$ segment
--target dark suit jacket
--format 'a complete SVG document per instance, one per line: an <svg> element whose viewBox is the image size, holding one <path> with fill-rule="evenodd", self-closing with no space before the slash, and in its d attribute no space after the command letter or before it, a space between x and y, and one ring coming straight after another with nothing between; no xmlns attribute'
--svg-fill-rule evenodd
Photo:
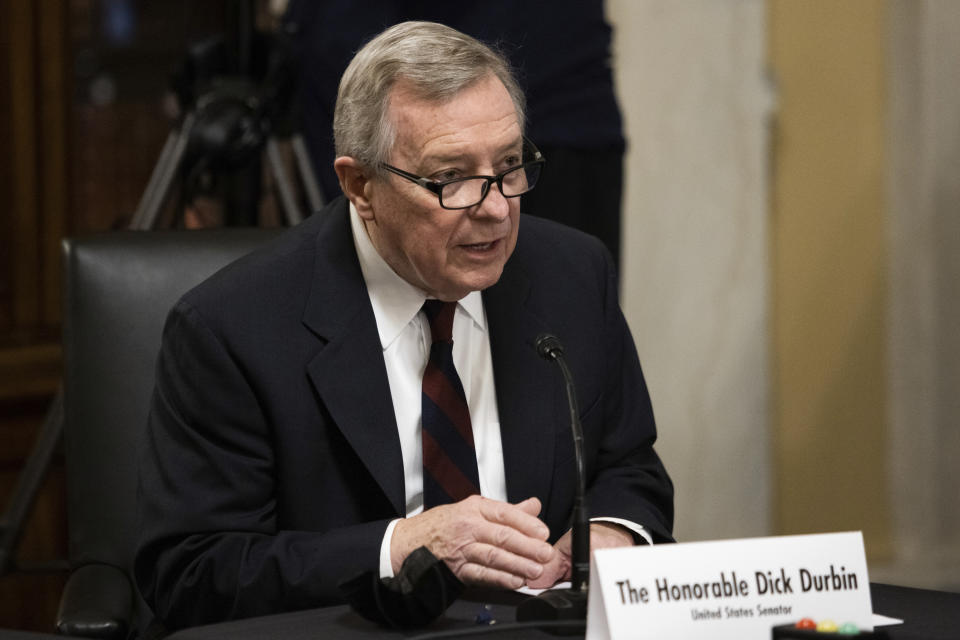
<svg viewBox="0 0 960 640"><path fill-rule="evenodd" d="M170 313L165 327L148 430L141 457L139 544L135 569L137 584L158 618L171 628L339 602L338 581L377 566L382 537L389 520L405 515L401 453L388 382L373 314L353 244L346 201L340 198L263 249L226 268L183 297ZM538 356L532 344L539 333L552 332L563 341L577 387L584 431L591 515L622 517L644 525L657 540L671 539L673 486L653 449L656 426L634 345L618 304L616 279L608 253L596 239L547 221L521 215L518 245L499 282L482 293L488 319L509 500L538 496L553 540L567 530L575 479L568 406L559 370Z"/></svg>

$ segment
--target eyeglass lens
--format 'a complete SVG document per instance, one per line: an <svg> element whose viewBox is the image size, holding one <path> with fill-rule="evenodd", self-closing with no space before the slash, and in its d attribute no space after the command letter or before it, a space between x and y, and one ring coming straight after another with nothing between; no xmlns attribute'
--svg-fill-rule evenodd
<svg viewBox="0 0 960 640"><path fill-rule="evenodd" d="M474 178L452 182L444 185L441 196L442 203L446 207L468 207L476 204L483 199L490 185L490 180L485 178ZM540 173L541 165L537 163L518 166L505 173L500 181L502 193L505 197L512 197L521 195L531 190L535 186Z"/></svg>

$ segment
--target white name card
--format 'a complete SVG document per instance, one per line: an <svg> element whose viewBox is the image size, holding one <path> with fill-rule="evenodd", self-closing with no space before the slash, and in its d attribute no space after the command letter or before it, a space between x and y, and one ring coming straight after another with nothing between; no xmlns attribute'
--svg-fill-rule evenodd
<svg viewBox="0 0 960 640"><path fill-rule="evenodd" d="M862 630L872 630L872 610L862 534L858 532L835 533L686 543L598 550L592 555L586 640L654 639L769 640L773 626L810 618L816 621L828 619L840 624L851 622Z"/></svg>

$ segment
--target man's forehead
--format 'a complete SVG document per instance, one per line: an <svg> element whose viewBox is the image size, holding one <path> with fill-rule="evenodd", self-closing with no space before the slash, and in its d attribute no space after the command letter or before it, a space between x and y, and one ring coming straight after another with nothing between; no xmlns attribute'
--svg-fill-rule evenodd
<svg viewBox="0 0 960 640"><path fill-rule="evenodd" d="M436 87L416 80L403 75L398 75L393 81L389 92L391 100L398 99L413 101L421 101L428 104L441 105L453 101L466 92L479 87L497 87L506 92L506 87L493 72L477 76L471 80L464 79L460 82L438 83Z"/></svg>
<svg viewBox="0 0 960 640"><path fill-rule="evenodd" d="M452 157L462 155L461 145L468 143L472 145L481 140L499 148L522 143L522 131L514 103L502 82L492 74L467 86L449 98L434 100L426 98L409 83L398 82L390 94L389 116L397 134L397 146L408 147L405 151L442 159L445 153Z"/></svg>
<svg viewBox="0 0 960 640"><path fill-rule="evenodd" d="M418 112L431 112L444 111L452 113L469 107L478 102L499 102L502 109L509 105L509 109L515 113L515 106L509 93L501 80L493 74L487 74L453 92L438 92L434 95L427 89L418 86L408 79L401 77L393 84L388 96L388 109L392 111L411 110Z"/></svg>
<svg viewBox="0 0 960 640"><path fill-rule="evenodd" d="M450 146L450 147L441 148L425 149L420 160L423 162L430 162L440 164L453 163L464 159L465 155L469 155L464 151L470 151L476 149L472 145L468 150L461 147ZM523 142L522 136L518 135L501 144L495 145L488 145L490 151L495 155L501 155L513 152L520 152Z"/></svg>

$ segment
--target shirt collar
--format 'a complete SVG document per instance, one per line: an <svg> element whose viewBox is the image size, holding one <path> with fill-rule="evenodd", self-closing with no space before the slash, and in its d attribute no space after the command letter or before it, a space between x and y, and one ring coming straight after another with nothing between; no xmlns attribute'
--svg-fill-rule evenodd
<svg viewBox="0 0 960 640"><path fill-rule="evenodd" d="M394 341L417 314L428 296L421 290L400 277L386 262L374 247L352 202L349 206L353 239L375 317L381 343L384 350ZM459 305L469 316L477 328L486 331L481 292L473 291L459 301Z"/></svg>

